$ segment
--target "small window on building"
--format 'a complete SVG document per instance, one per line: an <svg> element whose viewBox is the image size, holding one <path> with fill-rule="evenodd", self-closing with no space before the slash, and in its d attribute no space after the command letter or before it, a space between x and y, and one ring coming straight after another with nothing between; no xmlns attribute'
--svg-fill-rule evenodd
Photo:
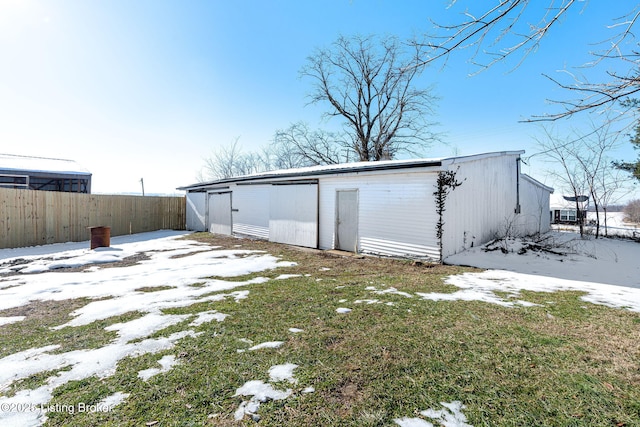
<svg viewBox="0 0 640 427"><path fill-rule="evenodd" d="M575 222L576 220L576 211L574 210L561 210L560 215L560 220L563 221L571 221Z"/></svg>

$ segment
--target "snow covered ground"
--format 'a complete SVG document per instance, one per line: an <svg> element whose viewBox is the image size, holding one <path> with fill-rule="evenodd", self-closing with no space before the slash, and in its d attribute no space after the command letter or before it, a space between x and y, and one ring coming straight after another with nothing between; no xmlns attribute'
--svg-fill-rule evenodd
<svg viewBox="0 0 640 427"><path fill-rule="evenodd" d="M542 236L539 242L540 250L531 247L532 240L524 241L515 239L498 242L490 247L496 250L487 251L485 246L477 247L446 258L445 263L470 266L488 269L499 269L524 274L549 277L542 284L545 288L554 289L559 279L578 282L574 283L562 282L562 286L569 286L573 288L584 286L583 282L617 285L640 289L640 242L617 238L601 238L595 239L593 235L587 235L583 240L574 229L562 225L563 231L555 231ZM616 225L609 230L609 235L631 235L635 231L634 227L623 223L620 215L612 215L611 221Z"/></svg>
<svg viewBox="0 0 640 427"><path fill-rule="evenodd" d="M164 231L112 239L112 247L89 250L87 242L18 249L0 250L0 273L20 272L25 274L0 276L0 309L19 307L34 301L59 300L86 297L96 300L75 311L69 322L55 327L76 326L137 310L144 312L144 316L128 322L110 325L106 329L118 332L118 337L105 347L59 353L52 352L61 346L54 345L22 351L0 359L0 391L4 391L13 383L40 372L70 368L50 377L42 387L21 391L11 397L0 397L0 426L36 426L45 421L47 411L66 409L47 407L54 389L68 382L93 376L108 377L114 373L118 362L126 356L153 353L172 348L179 339L198 334L190 329L159 338L148 338L152 333L194 316L163 314L162 309L189 306L198 302L232 298L238 300L248 297L247 285L269 280L261 277L244 283L202 278L211 276L232 277L293 264L264 253L245 250L221 250L193 241L175 239L182 233ZM120 260L143 252L149 257L138 264L120 268L98 268L99 264ZM138 373L144 380L170 369L176 358L164 357L159 362L161 368L151 367ZM223 321L226 314L207 311L193 317L192 327L208 321ZM95 410L107 410L127 398L125 393L119 393L98 404ZM0 318L0 325L24 320L21 316ZM53 271L63 267L77 267L93 265L82 271ZM171 288L145 293L141 288L165 287L169 284Z"/></svg>
<svg viewBox="0 0 640 427"><path fill-rule="evenodd" d="M189 240L176 239L186 233L163 231L112 238L112 247L89 250L88 242L61 244L30 248L0 250L0 282L0 310L23 306L32 302L87 297L95 300L75 311L69 321L57 327L86 325L94 321L136 310L144 312L143 316L127 322L111 325L106 328L117 332L117 338L104 347L56 353L57 345L28 349L0 359L0 393L15 382L41 372L59 370L42 386L32 390L24 390L11 397L0 396L0 426L37 426L45 422L47 409L53 390L69 381L95 376L106 377L114 374L118 362L125 357L171 349L178 340L198 334L194 328L205 322L223 322L228 314L213 310L191 315L164 315L163 308L192 306L195 302L214 301L230 298L238 301L250 297L251 284L270 280L262 277L244 282L202 278L214 276L223 278L242 275L293 264L262 252L240 249L224 250ZM446 280L460 289L452 294L430 293L406 293L393 288L366 287L367 297L352 304L385 303L379 300L387 294L397 294L407 298L438 300L478 300L508 306L532 304L518 297L522 289L549 292L566 289L584 291L586 301L640 312L640 244L628 241L607 239L579 240L574 233L549 233L547 244L552 251L566 253L562 255L532 249L531 243L516 240L493 244L498 250L488 251L478 248L448 258L446 262L489 268L488 271L452 276ZM287 399L292 389L278 390L270 383L250 381L237 389L235 396L250 396L238 408L235 415L238 419L249 416L257 420L260 403L270 399ZM424 409L419 417L395 419L396 424L403 426L430 426L432 421L451 426L467 426L463 402L441 402L442 408ZM309 384L298 385L293 375L295 369L304 369L293 363L273 366L269 373L273 383L286 381L300 393L314 392ZM144 380L169 370L178 362L170 354L137 375ZM189 329L165 337L148 338L155 332L185 320L191 321ZM124 267L99 268L99 264L116 261L141 253L147 254L137 264ZM99 408L116 406L129 397L123 392L119 392L98 403ZM287 344L284 336L282 341L258 343L244 350L263 351ZM336 311L347 316L354 307L343 300L336 302ZM0 325L23 321L23 316L0 317ZM59 268L89 266L81 271L53 271ZM302 333L301 325L291 325L290 333ZM154 293L141 291L153 287L163 287ZM296 276L281 275L278 280Z"/></svg>

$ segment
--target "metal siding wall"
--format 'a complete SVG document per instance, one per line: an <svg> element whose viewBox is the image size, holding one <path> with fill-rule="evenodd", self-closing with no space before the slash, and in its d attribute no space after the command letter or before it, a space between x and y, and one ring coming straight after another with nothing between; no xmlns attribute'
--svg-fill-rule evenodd
<svg viewBox="0 0 640 427"><path fill-rule="evenodd" d="M437 219L433 195L437 174L426 172L405 172L373 175L362 174L352 176L326 177L320 178L320 247L324 249L334 248L335 218L335 192L339 189L359 189L359 214L358 223L359 251L384 255L438 258L439 254L435 226Z"/></svg>
<svg viewBox="0 0 640 427"><path fill-rule="evenodd" d="M233 188L232 207L234 211L232 215L233 221L233 233L253 236L265 239L269 239L269 221L270 197L271 185L238 185Z"/></svg>
<svg viewBox="0 0 640 427"><path fill-rule="evenodd" d="M549 231L550 227L550 192L542 187L528 180L527 178L521 177L520 182L520 193L521 213L517 218L517 234L520 236L532 235Z"/></svg>
<svg viewBox="0 0 640 427"><path fill-rule="evenodd" d="M206 224L206 192L192 192L186 194L186 229L192 231L205 231L207 227Z"/></svg>
<svg viewBox="0 0 640 427"><path fill-rule="evenodd" d="M456 179L463 184L449 194L445 205L443 235L443 258L468 248L482 244L494 238L505 230L514 221L515 215L516 199L517 155L506 155L505 156L491 157L450 165L448 170L457 171Z"/></svg>
<svg viewBox="0 0 640 427"><path fill-rule="evenodd" d="M290 244L306 247L317 248L317 228L318 184L305 184L303 185L275 185L271 187L269 231L269 240L274 242Z"/></svg>

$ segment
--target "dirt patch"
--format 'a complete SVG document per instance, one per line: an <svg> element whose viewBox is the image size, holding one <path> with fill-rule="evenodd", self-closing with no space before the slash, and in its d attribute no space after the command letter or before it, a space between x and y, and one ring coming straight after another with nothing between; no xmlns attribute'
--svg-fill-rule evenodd
<svg viewBox="0 0 640 427"><path fill-rule="evenodd" d="M151 259L146 253L137 253L137 254L124 258L120 261L109 263L101 264L97 265L101 268L124 267L136 265L142 261Z"/></svg>
<svg viewBox="0 0 640 427"><path fill-rule="evenodd" d="M138 253L128 257L126 257L119 261L99 264L89 264L76 267L62 267L45 271L47 272L81 272L93 267L105 268L120 267L125 267L135 265L141 261L151 259L146 253ZM0 267L9 268L13 267L11 272L0 273L0 277L4 277L27 274L41 274L39 273L21 273L22 266L32 262L32 260L18 258L0 264ZM43 260L53 260L53 258L43 258ZM66 258L59 258L56 260L62 260Z"/></svg>
<svg viewBox="0 0 640 427"><path fill-rule="evenodd" d="M61 320L68 320L68 316L70 312L87 304L87 299L80 299L76 300L50 301L34 301L22 306L10 308L4 310L0 310L0 317L24 316L28 319L35 318L39 319L44 322L48 322L52 317L54 323Z"/></svg>

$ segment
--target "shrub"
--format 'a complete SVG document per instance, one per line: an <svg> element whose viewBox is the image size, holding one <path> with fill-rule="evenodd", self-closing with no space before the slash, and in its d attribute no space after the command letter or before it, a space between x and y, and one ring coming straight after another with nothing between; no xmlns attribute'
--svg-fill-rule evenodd
<svg viewBox="0 0 640 427"><path fill-rule="evenodd" d="M636 199L631 201L624 207L623 211L625 215L625 221L630 222L636 223L640 223L640 199Z"/></svg>

